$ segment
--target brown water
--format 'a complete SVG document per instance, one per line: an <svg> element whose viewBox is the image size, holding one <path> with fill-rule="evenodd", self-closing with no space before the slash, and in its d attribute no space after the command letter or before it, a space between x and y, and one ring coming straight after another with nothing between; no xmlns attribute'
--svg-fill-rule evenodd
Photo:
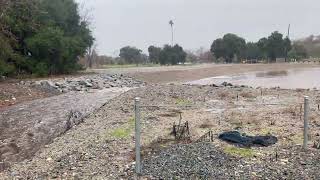
<svg viewBox="0 0 320 180"><path fill-rule="evenodd" d="M190 82L187 84L192 84L205 85L214 84L219 85L224 82L231 83L235 85L246 85L254 87L267 87L265 88L278 87L288 89L294 89L298 88L309 89L315 88L320 89L320 68L311 68L307 69L292 70L282 71L277 71L255 72L242 74L229 76L220 76L202 79Z"/></svg>

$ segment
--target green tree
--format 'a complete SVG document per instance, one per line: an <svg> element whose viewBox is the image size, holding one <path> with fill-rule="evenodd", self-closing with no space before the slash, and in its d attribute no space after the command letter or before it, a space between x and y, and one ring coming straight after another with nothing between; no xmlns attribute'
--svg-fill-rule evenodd
<svg viewBox="0 0 320 180"><path fill-rule="evenodd" d="M1 43L0 47L0 51L5 53L0 54L1 66L12 66L15 74L26 73L46 75L46 74L67 73L79 69L77 62L78 57L84 55L88 47L92 45L94 39L88 26L88 23L80 20L80 16L78 12L78 4L73 0L14 0L16 1L3 0L6 1L4 8L1 7L0 14L0 39ZM9 75L6 71L5 73Z"/></svg>
<svg viewBox="0 0 320 180"><path fill-rule="evenodd" d="M138 49L135 47L126 46L126 47L121 48L120 51L120 55L119 53L120 58L124 59L127 62L125 63L134 64L138 65L141 61L141 56L142 50Z"/></svg>
<svg viewBox="0 0 320 180"><path fill-rule="evenodd" d="M246 58L249 59L261 59L263 58L263 54L261 50L258 45L258 43L248 42L246 45Z"/></svg>
<svg viewBox="0 0 320 180"><path fill-rule="evenodd" d="M267 59L268 57L268 39L264 37L265 38L261 38L257 43L257 47L258 46L262 54L263 58Z"/></svg>
<svg viewBox="0 0 320 180"><path fill-rule="evenodd" d="M183 63L182 64L186 62L186 58L187 54L186 53L183 49L182 47L177 44L175 46L165 45L163 49L162 49L160 53L160 57L159 60L161 65L169 65L167 64L175 65L179 63Z"/></svg>
<svg viewBox="0 0 320 180"><path fill-rule="evenodd" d="M267 49L267 54L268 58L275 62L276 58L282 58L286 57L287 50L288 51L290 51L291 47L291 43L289 39L287 38L283 39L283 35L280 33L276 31L275 31L268 37L266 51Z"/></svg>
<svg viewBox="0 0 320 180"><path fill-rule="evenodd" d="M149 46L148 50L149 54L149 58L150 62L157 64L159 63L160 54L161 52L161 48L153 46Z"/></svg>
<svg viewBox="0 0 320 180"><path fill-rule="evenodd" d="M221 57L225 59L227 63L231 63L234 59L235 57L239 58L243 58L245 55L246 43L244 39L234 34L230 34L231 33L224 35L224 37L222 39L220 38L214 41L211 46L211 51L215 56L217 58L221 58Z"/></svg>

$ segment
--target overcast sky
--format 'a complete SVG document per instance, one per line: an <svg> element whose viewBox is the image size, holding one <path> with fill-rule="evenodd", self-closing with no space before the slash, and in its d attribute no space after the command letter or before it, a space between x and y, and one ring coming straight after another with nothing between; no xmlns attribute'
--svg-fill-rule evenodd
<svg viewBox="0 0 320 180"><path fill-rule="evenodd" d="M98 53L108 55L117 56L121 47L129 45L146 51L149 45L162 46L171 42L171 31L168 23L171 18L174 22L174 42L179 44L188 50L195 50L201 47L208 49L213 41L227 33L235 33L249 41L256 41L260 38L268 35L272 32L277 30L286 35L289 22L291 25L291 39L296 39L308 36L312 34L320 34L320 22L318 18L320 17L320 0L76 0L84 3L87 9L92 9L91 13L93 18L93 32L98 44Z"/></svg>

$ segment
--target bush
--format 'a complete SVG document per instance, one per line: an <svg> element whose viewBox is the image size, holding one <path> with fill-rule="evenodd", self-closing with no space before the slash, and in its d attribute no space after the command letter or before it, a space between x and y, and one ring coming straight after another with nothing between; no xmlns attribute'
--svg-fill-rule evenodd
<svg viewBox="0 0 320 180"><path fill-rule="evenodd" d="M0 76L6 76L14 74L15 70L15 67L12 65L6 63L2 60L0 60Z"/></svg>
<svg viewBox="0 0 320 180"><path fill-rule="evenodd" d="M41 77L47 76L49 73L48 65L45 63L41 62L37 64L36 64L35 68L33 70L34 75Z"/></svg>
<svg viewBox="0 0 320 180"><path fill-rule="evenodd" d="M82 68L77 65L78 57L84 55L86 51L93 43L94 39L90 30L87 22L81 20L78 10L78 3L74 0L22 0L10 2L6 12L0 20L0 34L0 75L13 75L30 74L38 76L45 76L49 74L57 74L70 73ZM6 33L10 31L10 36Z"/></svg>

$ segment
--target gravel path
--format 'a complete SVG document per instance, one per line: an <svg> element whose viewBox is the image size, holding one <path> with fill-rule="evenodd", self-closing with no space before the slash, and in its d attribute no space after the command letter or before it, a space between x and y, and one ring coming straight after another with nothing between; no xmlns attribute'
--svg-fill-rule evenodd
<svg viewBox="0 0 320 180"><path fill-rule="evenodd" d="M198 143L194 144L190 144L174 145L164 150L150 158L146 158L143 162L143 174L152 176L150 177L169 179L191 179L195 178L206 179L211 178L220 179L226 177L232 178L235 173L229 174L234 170L235 160L231 159L229 156L215 148L212 143Z"/></svg>
<svg viewBox="0 0 320 180"><path fill-rule="evenodd" d="M13 162L18 162L31 157L41 148L46 144L50 143L54 138L64 133L74 126L79 124L84 118L107 102L111 99L129 90L131 88L109 88L111 89L95 90L87 92L71 92L57 96L31 101L7 108L1 111L0 118L0 170L8 166Z"/></svg>

